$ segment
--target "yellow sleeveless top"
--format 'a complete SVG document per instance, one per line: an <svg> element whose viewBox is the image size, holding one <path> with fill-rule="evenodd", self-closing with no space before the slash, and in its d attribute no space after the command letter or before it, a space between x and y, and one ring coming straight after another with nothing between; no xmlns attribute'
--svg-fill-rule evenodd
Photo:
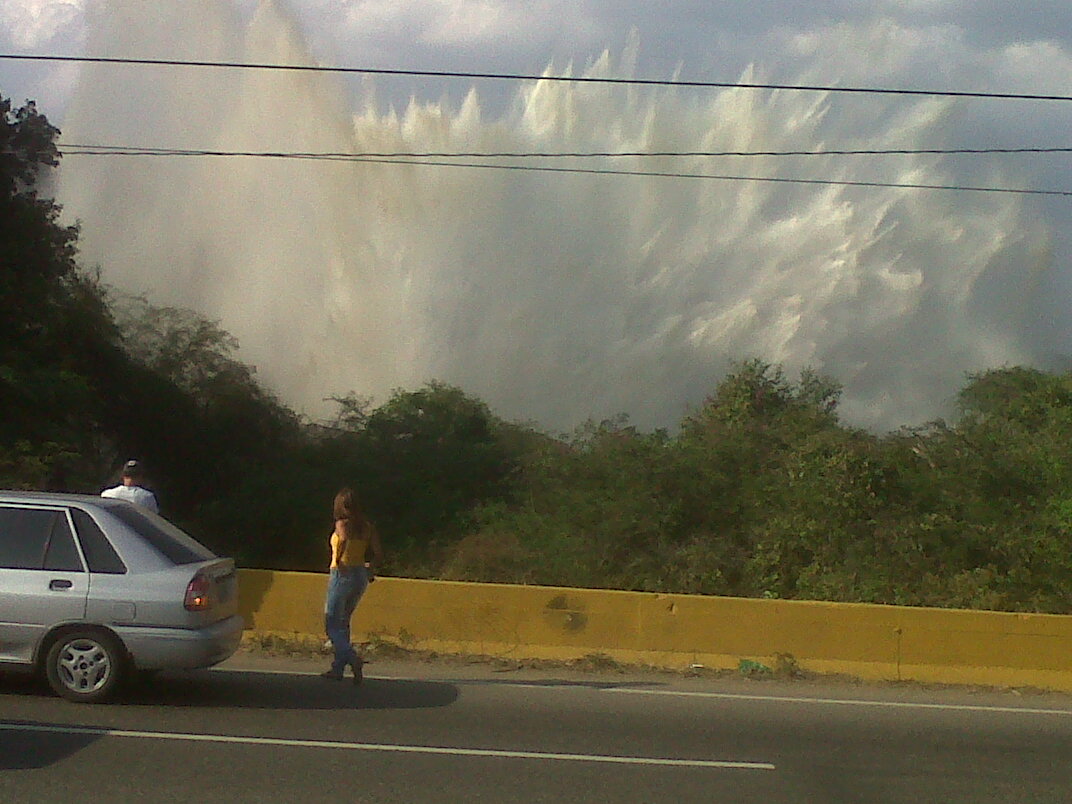
<svg viewBox="0 0 1072 804"><path fill-rule="evenodd" d="M347 540L341 555L336 558L339 539L338 533L334 531L331 535L330 542L332 560L330 567L332 569L364 566L368 543L367 528L363 528L362 538L351 538Z"/></svg>

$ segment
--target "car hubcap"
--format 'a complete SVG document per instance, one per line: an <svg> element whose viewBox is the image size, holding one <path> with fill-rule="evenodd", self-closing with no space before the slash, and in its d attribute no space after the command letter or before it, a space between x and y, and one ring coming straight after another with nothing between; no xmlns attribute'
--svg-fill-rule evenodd
<svg viewBox="0 0 1072 804"><path fill-rule="evenodd" d="M88 638L69 642L60 653L58 664L59 676L65 686L74 691L81 693L89 693L100 689L107 682L112 670L107 651L100 645Z"/></svg>

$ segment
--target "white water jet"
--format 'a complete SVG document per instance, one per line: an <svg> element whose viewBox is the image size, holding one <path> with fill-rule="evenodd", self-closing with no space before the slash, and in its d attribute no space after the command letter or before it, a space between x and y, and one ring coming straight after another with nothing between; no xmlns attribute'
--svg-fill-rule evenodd
<svg viewBox="0 0 1072 804"><path fill-rule="evenodd" d="M670 426L714 388L733 360L757 356L795 371L809 364L845 384L842 416L851 423L880 429L913 424L943 413L968 371L1032 361L1029 333L1038 270L1046 264L1047 234L1014 197L917 190L255 158L69 157L62 165L60 199L82 223L82 253L112 284L161 304L189 306L219 321L241 341L241 355L282 398L312 416L326 412L325 397L353 390L382 400L391 389L444 379L487 401L498 414L558 429L623 411L642 427ZM302 152L784 150L830 147L908 148L933 139L951 105L945 102L854 99L851 103L806 93L629 88L543 81L520 86L510 108L495 119L485 119L475 89L461 105L413 102L401 113L383 110L372 91L356 106L341 80L325 73L89 66L63 127L63 142L240 151ZM133 0L111 0L92 19L88 53L118 56L313 64L296 28L268 1L244 24L223 0L190 0L179 9ZM555 160L554 166L895 182L955 183L933 156L800 158ZM629 76L634 43L617 63L606 53L584 70L590 76Z"/></svg>

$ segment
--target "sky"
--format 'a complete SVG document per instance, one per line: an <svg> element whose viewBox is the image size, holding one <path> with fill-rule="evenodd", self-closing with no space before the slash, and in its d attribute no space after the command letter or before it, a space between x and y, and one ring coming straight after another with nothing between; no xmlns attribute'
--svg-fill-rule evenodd
<svg viewBox="0 0 1072 804"><path fill-rule="evenodd" d="M373 68L533 74L598 69L604 51L619 71L639 78L732 82L744 77L757 82L1072 95L1072 3L1062 0L1011 3L1004 0L777 0L628 1L618 0L276 0L279 13L303 40L297 56L322 64ZM956 101L931 116L917 99L871 101L831 95L819 112L800 99L777 112L783 147L814 148L909 143L916 148L1071 147L1072 103L1004 100ZM1072 348L1070 198L1017 198L1015 207L980 207L978 199L955 194L916 218L948 213L951 227L970 232L986 214L1001 220L1006 241L1025 232L1025 252L1042 267L1030 273L1005 272L1000 279L972 280L970 308L996 321L1020 304L1018 331L999 347L979 351L998 363L1024 359L1044 367L1068 368ZM117 55L88 50L120 41L92 33L94 20L136 15L140 0L4 0L0 5L0 54ZM936 176L955 183L1072 190L1072 171L1067 154L1056 155L957 156L942 158ZM47 64L0 59L0 93L18 103L29 98L63 129L89 73L75 64ZM242 26L257 17L258 0L179 0L159 18L192 27L180 36L145 36L153 52L138 52L138 41L126 41L123 55L184 58L197 25L180 19L232 14ZM410 77L374 80L381 127L392 109L404 117L411 98L445 110L458 126L470 82ZM500 81L477 84L487 134L499 117L508 129L523 119L517 87ZM773 351L793 364L809 356L846 371L864 360L832 347ZM515 398L488 385L479 389L523 414L565 425L577 416L551 406L529 410ZM894 426L913 416L945 412L948 398L927 406L906 406L863 423ZM354 78L341 82L354 111L366 102L369 82ZM707 379L691 381L671 414L648 412L652 424L672 418ZM836 173L849 180L871 178L868 163L858 161ZM941 262L938 251L912 256L913 246L902 242L898 253L907 260ZM479 371L440 364L434 366L480 386ZM799 209L782 220L808 220L815 202L802 197ZM900 167L905 177L928 180L927 163ZM135 98L150 103L153 91L132 80L126 86ZM693 107L664 98L658 102L687 117ZM755 96L756 109L774 109L779 101ZM692 342L713 326L712 319L690 330ZM606 400L606 406L635 402L639 393ZM899 222L910 240L922 223ZM622 128L629 123L620 108L611 114ZM790 131L799 118L801 139L795 143ZM879 397L862 394L858 411ZM695 93L686 96L694 105L708 102ZM824 312L828 332L838 316ZM873 365L859 374L872 377L881 371ZM680 305L689 304L689 293L681 290ZM983 259L967 248L964 259ZM947 301L959 304L951 286ZM103 246L93 256L106 261ZM614 140L609 129L600 142ZM818 217L838 208L831 203Z"/></svg>
<svg viewBox="0 0 1072 804"><path fill-rule="evenodd" d="M639 32L643 50L639 72L650 78L667 78L680 63L685 79L732 80L747 63L767 63L773 69L796 73L793 62L805 59L810 48L855 43L833 62L839 74L829 76L847 82L895 77L902 86L959 87L1003 78L1003 89L1067 90L1067 62L1072 44L1072 5L1059 0L1010 3L1003 0L762 0L745 4L731 0L640 2L617 0L291 0L287 4L313 43L315 53L325 62L362 66L525 72L539 71L550 61L581 64L606 48L619 49L634 28ZM8 53L79 53L84 43L86 18L103 0L6 0L0 7L0 46ZM27 94L62 88L64 82L44 71L7 63L0 75ZM236 11L248 14L256 0L235 0ZM869 41L880 50L858 49Z"/></svg>

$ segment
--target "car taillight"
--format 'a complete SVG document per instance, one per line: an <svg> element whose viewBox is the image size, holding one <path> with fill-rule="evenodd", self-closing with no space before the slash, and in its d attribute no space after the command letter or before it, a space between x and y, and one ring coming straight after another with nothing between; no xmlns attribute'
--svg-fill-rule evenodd
<svg viewBox="0 0 1072 804"><path fill-rule="evenodd" d="M211 606L211 601L209 593L211 584L208 578L202 575L195 575L188 585L185 593L184 606L188 611L207 611Z"/></svg>

